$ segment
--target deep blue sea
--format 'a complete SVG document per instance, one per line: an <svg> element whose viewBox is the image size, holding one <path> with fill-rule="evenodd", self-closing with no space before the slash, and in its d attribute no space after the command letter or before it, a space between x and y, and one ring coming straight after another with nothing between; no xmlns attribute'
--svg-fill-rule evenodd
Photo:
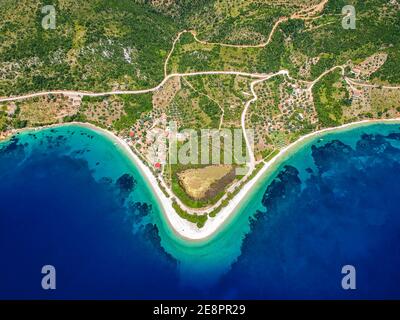
<svg viewBox="0 0 400 320"><path fill-rule="evenodd" d="M158 205L139 172L111 140L92 130L78 126L68 126L22 133L0 145L0 299L142 299L153 298L166 299L179 298L304 299L308 298L373 299L400 298L400 124L375 124L325 135L308 142L281 162L274 172L266 176L236 218L218 237L203 245L185 245L173 238L162 219ZM44 265L53 265L56 270L56 290L43 290L41 269ZM343 265L352 265L356 270L356 290L344 290L341 285ZM203 277L209 277L213 281L205 282Z"/></svg>

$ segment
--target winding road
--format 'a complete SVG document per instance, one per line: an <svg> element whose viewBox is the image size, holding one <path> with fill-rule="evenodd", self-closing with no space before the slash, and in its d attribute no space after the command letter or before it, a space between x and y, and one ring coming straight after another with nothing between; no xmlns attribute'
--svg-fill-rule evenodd
<svg viewBox="0 0 400 320"><path fill-rule="evenodd" d="M307 20L319 17L309 17L312 15L323 10L328 0L325 0L318 4L287 17L281 17L275 23L270 33L266 42L255 45L239 45L208 42L198 39L196 32L184 30L179 32L172 44L172 48L168 54L164 63L164 79L156 86L148 89L130 90L120 90L100 92L96 92L64 90L45 91L18 96L4 97L0 98L0 102L7 102L16 101L50 95L63 95L69 97L77 96L82 97L98 97L116 95L134 95L154 92L161 89L169 79L176 77L186 77L212 75L230 75L241 76L256 79L250 83L250 90L253 97L246 102L241 117L241 124L249 157L249 161L248 165L249 169L243 180L247 183L247 179L253 173L256 163L254 153L251 146L252 145L246 130L246 117L248 110L252 103L256 102L258 98L255 88L256 85L277 76L285 76L293 80L307 83L307 90L311 93L315 84L321 80L327 74L337 69L341 69L343 77L349 86L381 87L391 89L400 89L400 87L382 86L372 84L356 82L357 80L345 77L344 65L335 66L324 72L313 81L298 80L291 77L288 70L280 70L276 72L267 74L259 73L252 73L237 71L205 71L182 73L174 73L168 74L168 64L177 44L182 34L190 32L196 41L204 45L216 45L228 47L245 48L261 48L267 46L272 40L274 34L280 24L289 19L302 19ZM227 198L228 194L226 194L216 203L212 206L202 209L192 209L183 204L174 194L161 177L159 177L164 188L171 197L175 197L178 204L183 210L193 214L208 213L220 206L223 201ZM236 184L231 190L240 184ZM221 117L220 128L222 124L222 119Z"/></svg>

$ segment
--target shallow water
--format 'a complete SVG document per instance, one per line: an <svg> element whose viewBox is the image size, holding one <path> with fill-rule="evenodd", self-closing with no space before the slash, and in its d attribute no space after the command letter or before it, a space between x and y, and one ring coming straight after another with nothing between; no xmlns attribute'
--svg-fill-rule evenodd
<svg viewBox="0 0 400 320"><path fill-rule="evenodd" d="M400 129L398 124L375 124L328 134L312 139L291 153L260 181L237 213L215 237L203 243L188 243L176 237L166 224L156 200L139 172L124 153L109 139L92 130L78 126L68 126L23 133L0 145L0 298L390 298L399 297L400 250L397 244L400 237L400 215L397 204L400 194ZM44 291L41 287L41 267L47 264L54 265L57 271L57 290ZM357 290L344 291L341 286L341 267L347 264L354 265L357 271Z"/></svg>

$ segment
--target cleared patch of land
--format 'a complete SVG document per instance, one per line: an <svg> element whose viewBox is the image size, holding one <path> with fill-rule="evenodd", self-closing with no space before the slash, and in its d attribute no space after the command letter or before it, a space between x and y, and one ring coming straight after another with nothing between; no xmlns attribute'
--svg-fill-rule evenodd
<svg viewBox="0 0 400 320"><path fill-rule="evenodd" d="M221 191L230 183L234 180L235 174L233 166L229 165L213 165L207 167L185 170L179 173L178 174L179 181L188 195L194 199L199 200L210 198L215 195L220 191Z"/></svg>

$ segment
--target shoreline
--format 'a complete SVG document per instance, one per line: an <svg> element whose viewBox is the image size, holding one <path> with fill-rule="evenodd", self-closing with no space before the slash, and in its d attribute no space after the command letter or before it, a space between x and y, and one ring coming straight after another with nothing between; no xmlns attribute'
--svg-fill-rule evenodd
<svg viewBox="0 0 400 320"><path fill-rule="evenodd" d="M188 241L206 241L213 237L229 220L235 216L237 212L251 193L256 185L260 182L274 165L279 164L281 158L289 155L289 151L293 151L303 143L322 134L375 123L393 123L400 122L400 118L392 119L363 120L346 124L336 127L323 129L313 132L301 137L297 140L284 148L263 166L255 176L243 186L239 192L230 200L227 206L223 207L219 213L214 217L209 217L204 226L200 229L194 224L180 217L173 208L171 199L167 198L158 185L156 179L149 169L130 148L126 142L109 131L96 127L90 124L82 124L96 131L104 133L113 140L117 142L128 154L133 160L149 185L149 186L154 193L159 203L160 208L166 217L166 221L176 235ZM80 122L75 124L82 125Z"/></svg>
<svg viewBox="0 0 400 320"><path fill-rule="evenodd" d="M75 122L61 124L57 124L34 128L25 128L14 133L11 137L19 132L33 130L31 131L42 130L48 128L73 125L88 128L104 136L112 141L119 146L126 156L133 162L153 193L163 214L162 218L168 225L175 235L187 241L194 242L207 241L217 234L238 212L258 183L269 176L266 175L273 172L272 168L276 165L285 160L285 156L290 155L290 151L294 151L304 143L311 139L327 133L349 129L365 125L384 123L400 123L400 118L392 119L362 120L346 124L336 127L323 129L313 132L301 137L297 140L284 148L264 165L251 180L244 184L241 189L215 217L209 217L203 227L199 229L196 225L182 218L177 214L172 206L172 199L166 196L159 186L156 178L151 171L132 150L126 141L116 135L112 132L89 123Z"/></svg>

